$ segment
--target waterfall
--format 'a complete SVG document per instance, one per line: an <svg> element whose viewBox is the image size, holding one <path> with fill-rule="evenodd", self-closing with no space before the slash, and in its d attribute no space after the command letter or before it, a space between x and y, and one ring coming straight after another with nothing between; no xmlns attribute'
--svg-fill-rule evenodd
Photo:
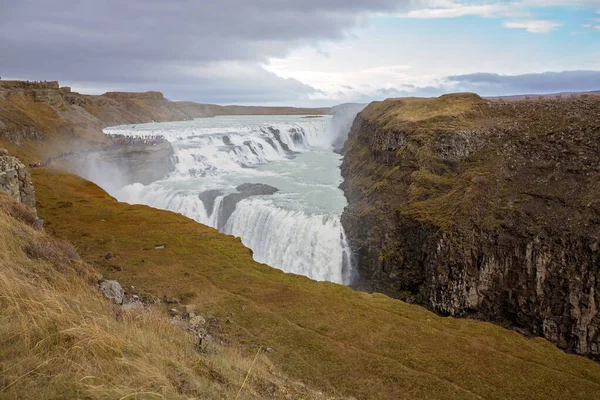
<svg viewBox="0 0 600 400"><path fill-rule="evenodd" d="M206 225L218 228L223 232L240 237L245 245L253 250L255 259L284 271L304 275L316 280L350 284L353 276L350 253L339 217L346 201L337 187L341 178L331 150L330 117L301 120L297 117L269 117L272 121L254 117L223 117L219 118L171 123L124 126L105 129L106 133L128 135L163 135L172 143L176 156L176 170L169 178L145 186L138 183L124 187L112 194L122 201L138 204L144 204L180 213ZM275 186L279 191L271 195L253 194L249 196L241 195L235 188L242 183L260 183Z"/></svg>
<svg viewBox="0 0 600 400"><path fill-rule="evenodd" d="M324 215L311 215L298 211L291 211L275 207L269 200L245 200L240 203L226 225L225 232L242 238L243 243L254 251L255 260L268 264L280 266L282 270L311 277L316 280L343 283L349 283L350 277L344 269L344 263L348 262L347 253L342 247L344 239L339 217Z"/></svg>

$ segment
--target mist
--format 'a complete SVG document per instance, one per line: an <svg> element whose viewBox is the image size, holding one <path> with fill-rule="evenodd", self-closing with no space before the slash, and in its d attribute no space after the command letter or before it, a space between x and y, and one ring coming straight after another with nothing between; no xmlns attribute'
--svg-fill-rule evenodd
<svg viewBox="0 0 600 400"><path fill-rule="evenodd" d="M334 110L333 116L330 127L332 140L332 145L336 152L340 152L343 148L344 144L347 139L353 123L358 113L362 111L366 106L366 104L343 104L333 108Z"/></svg>

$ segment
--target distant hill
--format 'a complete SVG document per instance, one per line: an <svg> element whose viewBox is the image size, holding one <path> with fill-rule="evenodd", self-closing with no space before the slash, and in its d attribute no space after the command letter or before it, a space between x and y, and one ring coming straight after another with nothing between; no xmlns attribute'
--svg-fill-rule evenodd
<svg viewBox="0 0 600 400"><path fill-rule="evenodd" d="M576 98L590 96L600 96L600 89L599 91L579 92L565 92L549 94L527 94L507 96L502 96L484 97L487 99L496 101L500 100L507 101L533 100L540 99L547 99L570 98Z"/></svg>

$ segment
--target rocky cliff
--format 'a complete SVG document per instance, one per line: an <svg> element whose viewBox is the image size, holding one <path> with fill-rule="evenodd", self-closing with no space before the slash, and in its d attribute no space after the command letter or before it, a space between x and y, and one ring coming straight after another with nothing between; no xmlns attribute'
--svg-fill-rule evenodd
<svg viewBox="0 0 600 400"><path fill-rule="evenodd" d="M32 183L30 174L24 164L20 162L17 158L9 156L8 151L4 149L0 148L0 191L6 192L14 200L34 209L36 208L35 191Z"/></svg>
<svg viewBox="0 0 600 400"><path fill-rule="evenodd" d="M564 349L600 360L600 171L600 97L504 102L491 102L472 94L460 94L431 99L392 99L371 104L356 119L346 145L342 172L345 179L343 186L349 203L342 218L362 276L357 286L423 304L444 315L471 316L515 327L522 332L546 337Z"/></svg>

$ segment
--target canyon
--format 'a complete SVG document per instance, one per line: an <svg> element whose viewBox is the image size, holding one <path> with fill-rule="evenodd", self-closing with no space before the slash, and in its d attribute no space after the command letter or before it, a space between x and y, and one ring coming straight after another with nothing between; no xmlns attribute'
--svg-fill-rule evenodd
<svg viewBox="0 0 600 400"><path fill-rule="evenodd" d="M28 226L3 194L0 198L0 243L4 253L0 260L3 324L0 384L15 399L37 389L55 397L67 388L78 395L121 397L140 390L153 391L158 380L169 398L233 397L249 376L245 398L518 399L595 399L600 389L600 366L591 360L567 354L545 339L525 336L486 322L451 316L472 316L545 337L564 349L595 358L598 201L597 103L591 98L534 102L490 102L470 93L433 99L397 99L369 105L356 119L344 148L343 174L348 206L342 218L362 276L354 288L283 272L253 260L253 252L236 239L175 212L121 202L82 176L69 161L78 159L115 165L149 181L170 171L171 149L168 144L145 147L126 146L52 162L48 167L29 169L35 189L37 211L45 226ZM76 94L54 83L5 83L0 84L0 146L23 161L18 168L66 152L110 146L110 138L101 132L106 126L195 117L201 106L174 106L157 93L91 96ZM96 291L98 276L121 283L127 298L140 297L161 315L125 312L106 302ZM190 312L205 319L215 340L208 348L174 323ZM146 171L159 160L165 161L155 177ZM22 315L34 321L23 336ZM242 182L235 190L239 193L256 190ZM249 373L255 359L265 370ZM10 171L11 188L20 186ZM216 193L204 193L207 204ZM53 341L44 340L53 328Z"/></svg>

